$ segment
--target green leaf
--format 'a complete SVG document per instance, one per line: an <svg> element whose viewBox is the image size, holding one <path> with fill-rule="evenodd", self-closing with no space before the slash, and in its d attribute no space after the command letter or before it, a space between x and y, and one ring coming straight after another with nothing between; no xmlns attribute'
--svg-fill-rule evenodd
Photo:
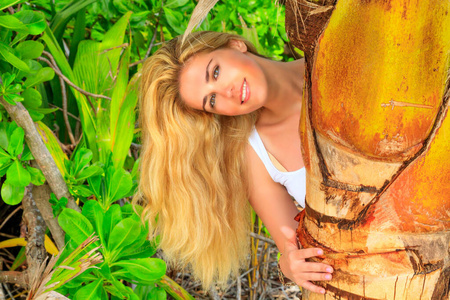
<svg viewBox="0 0 450 300"><path fill-rule="evenodd" d="M34 158L31 152L26 144L23 145L25 145L24 147L24 151L23 149L22 155L20 159L21 162L29 161L34 159Z"/></svg>
<svg viewBox="0 0 450 300"><path fill-rule="evenodd" d="M134 291L139 298L139 299L144 300L165 300L167 299L167 295L164 289L161 288L153 285L138 285L134 290Z"/></svg>
<svg viewBox="0 0 450 300"><path fill-rule="evenodd" d="M156 252L157 248L155 247L155 243L153 243L147 240L145 240L143 244L139 246L137 246L134 244L129 247L122 252L120 254L120 258L121 260L125 260L141 258L147 258L153 256ZM143 232L143 235L141 232L141 236L145 238L147 237L148 232Z"/></svg>
<svg viewBox="0 0 450 300"><path fill-rule="evenodd" d="M62 9L58 11L52 19L50 26L56 37L58 41L61 39L67 24L78 11L84 8L90 4L96 2L95 0L73 0L66 4Z"/></svg>
<svg viewBox="0 0 450 300"><path fill-rule="evenodd" d="M59 108L33 108L33 110L37 112L46 115L44 114L49 114L54 112L59 110L57 109Z"/></svg>
<svg viewBox="0 0 450 300"><path fill-rule="evenodd" d="M80 244L86 240L94 231L92 224L88 220L87 218L80 213L72 209L65 208L61 213L58 219L58 222L63 230L78 244ZM98 241L93 244L98 247Z"/></svg>
<svg viewBox="0 0 450 300"><path fill-rule="evenodd" d="M103 228L104 238L106 242L109 240L109 237L113 229L122 219L122 213L119 205L117 204L112 204L106 212L103 219ZM108 243L103 243L104 247L109 248Z"/></svg>
<svg viewBox="0 0 450 300"><path fill-rule="evenodd" d="M181 21L183 20L183 16L180 12L173 10L169 8L163 7L163 8L167 22L174 31L178 34L183 34L186 28L186 26L180 24L185 24Z"/></svg>
<svg viewBox="0 0 450 300"><path fill-rule="evenodd" d="M72 186L72 191L77 195L84 197L90 197L92 195L92 191L87 187L83 185L76 185Z"/></svg>
<svg viewBox="0 0 450 300"><path fill-rule="evenodd" d="M185 5L190 1L188 0L168 0L164 5L164 7L169 8L174 8L181 7Z"/></svg>
<svg viewBox="0 0 450 300"><path fill-rule="evenodd" d="M163 260L156 258L146 258L144 259L140 259L123 261L115 262L113 265L117 267L122 267L128 274L128 278L132 278L139 282L146 283L150 283L158 280L165 274L166 270L166 264Z"/></svg>
<svg viewBox="0 0 450 300"><path fill-rule="evenodd" d="M47 25L46 22L45 18L43 14L37 11L25 10L21 10L23 11L17 12L14 16L16 17L25 24L26 27L28 28L31 35L37 35L42 33L45 29Z"/></svg>
<svg viewBox="0 0 450 300"><path fill-rule="evenodd" d="M176 282L166 275L164 275L161 280L156 284L160 287L161 287L176 300L195 300L186 290L176 283Z"/></svg>
<svg viewBox="0 0 450 300"><path fill-rule="evenodd" d="M119 222L113 229L110 235L108 243L108 248L113 258L119 256L121 251L127 246L133 243L140 234L141 230L139 223L129 218L128 218Z"/></svg>
<svg viewBox="0 0 450 300"><path fill-rule="evenodd" d="M8 180L3 183L1 190L1 194L3 201L7 204L11 205L15 205L19 204L22 200L24 195L25 189L25 187L19 187L12 185Z"/></svg>
<svg viewBox="0 0 450 300"><path fill-rule="evenodd" d="M82 214L88 219L91 224L93 224L96 232L99 237L100 241L102 245L105 245L104 241L105 241L104 235L103 232L103 218L105 213L104 212L102 208L98 202L94 200L89 200L83 205Z"/></svg>
<svg viewBox="0 0 450 300"><path fill-rule="evenodd" d="M2 27L13 30L20 31L24 31L29 32L28 28L18 19L15 16L11 15L2 15L4 16L0 16L0 27ZM2 4L3 3L0 3L0 7Z"/></svg>
<svg viewBox="0 0 450 300"><path fill-rule="evenodd" d="M37 122L36 127L46 146L53 158L58 168L63 176L64 178L66 171L64 164L64 160L68 158L63 151L57 139L52 131L45 124L41 122Z"/></svg>
<svg viewBox="0 0 450 300"><path fill-rule="evenodd" d="M41 94L35 89L33 88L29 88L25 90L21 95L24 99L23 105L28 108L37 108L41 106L42 102L42 98Z"/></svg>
<svg viewBox="0 0 450 300"><path fill-rule="evenodd" d="M12 164L15 161L10 160L12 161L6 163L2 165L0 165L0 177L4 176L9 168Z"/></svg>
<svg viewBox="0 0 450 300"><path fill-rule="evenodd" d="M7 178L10 183L15 186L20 187L24 187L28 185L31 181L31 177L30 173L26 170L18 160L16 160L10 167L7 172Z"/></svg>
<svg viewBox="0 0 450 300"><path fill-rule="evenodd" d="M51 193L49 201L52 205L52 209L54 217L57 218L61 211L67 206L68 200L66 197L60 197L62 198L58 200L55 194Z"/></svg>
<svg viewBox="0 0 450 300"><path fill-rule="evenodd" d="M0 122L0 147L4 149L5 150L7 150L8 146L8 140L7 127L8 123L4 122Z"/></svg>
<svg viewBox="0 0 450 300"><path fill-rule="evenodd" d="M35 59L39 57L42 53L44 49L44 45L41 43L36 41L28 40L17 45L15 49L18 54L20 54L22 60L23 59Z"/></svg>
<svg viewBox="0 0 450 300"><path fill-rule="evenodd" d="M98 159L97 132L95 120L93 114L85 96L75 89L71 87L71 90L77 102L80 115L80 119L83 130L83 136L84 136L89 148L93 151L95 161L99 160ZM60 47L57 40L50 29L46 28L44 35L42 37L62 72L68 79L79 86L83 86L77 81L64 53ZM84 3L87 1L73 1L71 3ZM93 0L88 3L94 2Z"/></svg>
<svg viewBox="0 0 450 300"><path fill-rule="evenodd" d="M0 58L2 58L13 66L18 69L26 72L30 72L30 69L26 63L13 54L13 49L0 41Z"/></svg>
<svg viewBox="0 0 450 300"><path fill-rule="evenodd" d="M38 169L28 166L26 166L27 170L31 176L31 183L32 183L37 186L39 186L45 183L45 177L40 169Z"/></svg>
<svg viewBox="0 0 450 300"><path fill-rule="evenodd" d="M42 120L44 117L44 115L38 112L33 109L30 108L28 111L30 115L31 119L32 117L33 122L36 122Z"/></svg>
<svg viewBox="0 0 450 300"><path fill-rule="evenodd" d="M23 98L17 95L11 94L7 94L9 95L4 95L4 100L10 104L12 105L16 105L16 102L19 102L23 100Z"/></svg>
<svg viewBox="0 0 450 300"><path fill-rule="evenodd" d="M75 176L76 180L81 181L93 176L97 176L103 174L103 170L101 167L94 165L93 165L86 168L80 172Z"/></svg>
<svg viewBox="0 0 450 300"><path fill-rule="evenodd" d="M20 250L18 254L17 254L15 259L9 270L9 271L13 271L17 269L19 267L25 262L26 258L25 250L26 248L24 245Z"/></svg>
<svg viewBox="0 0 450 300"><path fill-rule="evenodd" d="M111 119L110 123L111 133L111 138L114 166L117 168L123 166L125 159L128 154L131 143L133 139L133 130L135 122L135 109L137 102L138 96L139 76L135 75L131 80L126 89L126 92L121 94L122 95L120 99L116 99L116 93L117 85L112 96L111 107ZM124 66L126 71L128 68Z"/></svg>
<svg viewBox="0 0 450 300"><path fill-rule="evenodd" d="M24 87L27 88L33 87L37 85L46 81L52 80L55 74L54 70L49 67L45 67L41 69L35 74L28 76L24 83Z"/></svg>
<svg viewBox="0 0 450 300"><path fill-rule="evenodd" d="M110 167L107 169L106 180L108 185L107 189L108 193L108 201L111 203L125 196L131 189L133 184L132 182L131 175L122 168L116 170L114 167Z"/></svg>
<svg viewBox="0 0 450 300"><path fill-rule="evenodd" d="M10 161L13 157L11 156L5 151L1 148L0 149L0 166Z"/></svg>
<svg viewBox="0 0 450 300"><path fill-rule="evenodd" d="M91 150L86 148L79 148L74 155L72 160L74 163L75 168L74 169L74 170L70 172L75 176L89 164L93 157L93 154Z"/></svg>
<svg viewBox="0 0 450 300"><path fill-rule="evenodd" d="M0 3L0 11L1 11L9 7L14 5L25 1L26 0L1 0Z"/></svg>
<svg viewBox="0 0 450 300"><path fill-rule="evenodd" d="M23 145L24 139L24 131L21 127L17 127L12 133L10 137L9 138L9 144L7 150L12 156L17 156L22 153L24 144Z"/></svg>
<svg viewBox="0 0 450 300"><path fill-rule="evenodd" d="M152 289L148 295L148 297L147 299L159 300L163 300L167 299L167 294L165 290L159 287L156 287Z"/></svg>
<svg viewBox="0 0 450 300"><path fill-rule="evenodd" d="M98 175L96 176L92 176L87 178L87 179L89 186L89 187L94 194L95 196L101 203L103 205L102 200L103 202L104 190L104 181L102 176Z"/></svg>
<svg viewBox="0 0 450 300"><path fill-rule="evenodd" d="M79 289L75 294L73 299L76 300L96 300L101 299L102 292L101 291L103 288L103 279L99 279Z"/></svg>

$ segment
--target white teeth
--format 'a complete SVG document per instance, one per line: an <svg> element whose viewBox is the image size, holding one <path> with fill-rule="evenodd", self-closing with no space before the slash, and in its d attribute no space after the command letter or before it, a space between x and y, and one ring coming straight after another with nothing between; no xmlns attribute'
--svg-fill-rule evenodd
<svg viewBox="0 0 450 300"><path fill-rule="evenodd" d="M242 91L241 101L241 105L243 103L246 97L247 89L246 90L247 85L245 79L244 81Z"/></svg>

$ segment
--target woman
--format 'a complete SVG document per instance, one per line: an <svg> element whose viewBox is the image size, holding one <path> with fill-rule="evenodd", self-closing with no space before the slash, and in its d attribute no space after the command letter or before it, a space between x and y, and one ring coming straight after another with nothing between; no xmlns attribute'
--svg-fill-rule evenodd
<svg viewBox="0 0 450 300"><path fill-rule="evenodd" d="M303 61L285 62L272 61L258 55L253 45L239 36L213 32L197 32L189 35L183 44L180 38L172 39L145 62L142 72L140 107L140 121L142 129L142 142L140 191L146 202L145 215L153 235L160 234L160 245L169 263L183 266L190 265L194 274L206 286L227 280L230 274L237 275L248 254L248 233L250 229L250 214L248 201L265 224L281 253L280 264L283 273L297 284L314 292L325 293L324 289L310 282L331 279L332 268L326 264L306 262L305 259L322 254L322 249L298 249L295 231L298 224L294 219L298 212L291 195L304 206L304 193L292 184L292 177L301 187L305 179L298 132L301 104ZM288 170L277 175L272 164L265 159L268 151Z"/></svg>

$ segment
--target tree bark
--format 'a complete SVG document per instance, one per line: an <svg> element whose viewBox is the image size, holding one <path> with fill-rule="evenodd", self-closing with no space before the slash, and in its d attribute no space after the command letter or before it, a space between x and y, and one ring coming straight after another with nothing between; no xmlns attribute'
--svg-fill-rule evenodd
<svg viewBox="0 0 450 300"><path fill-rule="evenodd" d="M29 185L26 189L25 195L22 201L23 209L23 219L27 228L26 241L27 239L26 251L26 255L28 267L24 274L29 289L34 277L39 277L41 272L40 271L42 265L47 255L44 244L45 238L45 232L46 226L41 214L37 207L32 194L33 185Z"/></svg>
<svg viewBox="0 0 450 300"><path fill-rule="evenodd" d="M316 295L304 290L304 299L449 299L450 279L450 163L447 157L450 150L448 135L450 131L449 100L450 2L427 0L415 1L401 0L397 1L363 0L328 1L322 7L317 1L291 0L286 5L286 30L291 41L305 52L307 64L305 78L306 85L300 125L303 157L307 173L306 209L298 216L299 224L297 235L302 246L323 248L325 255L311 259L334 266L333 280L316 282L327 290L326 295Z"/></svg>
<svg viewBox="0 0 450 300"><path fill-rule="evenodd" d="M39 210L40 211L45 222L49 228L52 234L52 236L55 241L56 245L59 250L63 249L65 245L64 238L65 233L61 228L57 220L53 215L52 207L49 204L50 195L51 191L47 183L43 184L45 185L39 186L35 186L33 189L33 197Z"/></svg>

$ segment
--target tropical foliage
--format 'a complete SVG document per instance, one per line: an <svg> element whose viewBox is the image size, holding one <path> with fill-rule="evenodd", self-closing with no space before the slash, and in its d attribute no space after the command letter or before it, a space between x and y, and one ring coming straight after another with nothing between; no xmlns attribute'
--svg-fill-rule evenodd
<svg viewBox="0 0 450 300"><path fill-rule="evenodd" d="M166 267L164 261L154 257L158 240L147 241L148 229L140 220L141 207L130 205L138 180L139 129L136 124L137 96L141 64L165 41L183 33L196 2L190 0L101 0L55 0L1 0L0 5L0 162L1 199L8 205L14 206L30 200L29 192L38 200L32 186L50 185L53 192L40 204L51 209L54 219L65 234L62 238L64 249L59 242L58 257L45 269L45 261L32 262L28 259L28 265L39 263L41 279L25 280L23 287L36 297L54 291L74 299L165 299L167 293L178 299L192 298L165 275ZM242 35L253 41L262 54L278 59L287 58L284 52L286 42L283 7L274 6L272 0L244 0L218 3L198 29L233 32ZM56 229L49 225L50 231L45 234L47 249L56 249L49 236L58 244ZM12 239L1 242L0 247L23 246L25 240ZM14 271L25 259L23 247L9 271ZM34 146L36 136L44 142L45 146ZM56 172L63 181L56 181L52 175ZM56 192L55 185L63 186L62 192ZM49 153L50 162L40 153ZM0 281L6 281L5 277L0 271ZM31 129L24 124L33 124ZM24 272L23 276L33 276Z"/></svg>

